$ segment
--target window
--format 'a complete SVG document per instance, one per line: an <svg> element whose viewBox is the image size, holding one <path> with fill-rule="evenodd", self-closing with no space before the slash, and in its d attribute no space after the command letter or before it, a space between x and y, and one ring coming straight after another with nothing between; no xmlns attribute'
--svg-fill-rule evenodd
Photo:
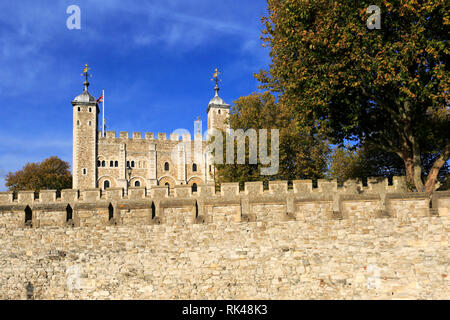
<svg viewBox="0 0 450 320"><path fill-rule="evenodd" d="M90 106L89 111L90 112L92 112L92 108Z"/></svg>
<svg viewBox="0 0 450 320"><path fill-rule="evenodd" d="M92 122L90 120L88 123L89 126L92 126Z"/></svg>
<svg viewBox="0 0 450 320"><path fill-rule="evenodd" d="M164 165L164 169L165 171L169 171L169 164L167 161Z"/></svg>
<svg viewBox="0 0 450 320"><path fill-rule="evenodd" d="M130 161L127 161L127 168L130 167Z"/></svg>
<svg viewBox="0 0 450 320"><path fill-rule="evenodd" d="M108 210L109 214L109 221L111 221L114 217L114 209L112 205L113 204L109 204Z"/></svg>
<svg viewBox="0 0 450 320"><path fill-rule="evenodd" d="M99 159L97 162L97 167L100 167L101 166L101 162Z"/></svg>
<svg viewBox="0 0 450 320"><path fill-rule="evenodd" d="M81 121L77 120L77 125L80 126L80 122Z"/></svg>
<svg viewBox="0 0 450 320"><path fill-rule="evenodd" d="M118 161L115 161L115 167L118 167Z"/></svg>
<svg viewBox="0 0 450 320"><path fill-rule="evenodd" d="M210 164L209 166L209 172L213 171L212 170L212 166Z"/></svg>
<svg viewBox="0 0 450 320"><path fill-rule="evenodd" d="M192 192L197 192L197 185L195 182L192 186Z"/></svg>
<svg viewBox="0 0 450 320"><path fill-rule="evenodd" d="M73 219L73 210L70 205L67 205L66 210L66 222L68 222L68 221Z"/></svg>
<svg viewBox="0 0 450 320"><path fill-rule="evenodd" d="M83 173L83 175L87 175L87 169L84 168L82 171Z"/></svg>
<svg viewBox="0 0 450 320"><path fill-rule="evenodd" d="M114 167L114 161L110 161L110 167Z"/></svg>
<svg viewBox="0 0 450 320"><path fill-rule="evenodd" d="M102 167L106 167L106 162L104 159L102 162Z"/></svg>
<svg viewBox="0 0 450 320"><path fill-rule="evenodd" d="M135 162L133 161L131 161L131 167L134 168L135 166Z"/></svg>
<svg viewBox="0 0 450 320"><path fill-rule="evenodd" d="M107 180L105 180L104 183L104 190L108 189L109 187L110 189L110 182Z"/></svg>
<svg viewBox="0 0 450 320"><path fill-rule="evenodd" d="M168 195L170 195L170 184L166 182L165 185L167 187L168 191Z"/></svg>
<svg viewBox="0 0 450 320"><path fill-rule="evenodd" d="M81 110L80 106L79 108L78 106L78 112L82 111Z"/></svg>
<svg viewBox="0 0 450 320"><path fill-rule="evenodd" d="M140 181L136 181L134 185L136 187L140 187Z"/></svg>
<svg viewBox="0 0 450 320"><path fill-rule="evenodd" d="M197 164L194 163L192 169L193 172L197 172Z"/></svg>
<svg viewBox="0 0 450 320"><path fill-rule="evenodd" d="M218 114L220 115L221 114L221 110L218 110Z"/></svg>
<svg viewBox="0 0 450 320"><path fill-rule="evenodd" d="M30 207L28 205L25 209L25 225L28 226L32 227L32 211Z"/></svg>

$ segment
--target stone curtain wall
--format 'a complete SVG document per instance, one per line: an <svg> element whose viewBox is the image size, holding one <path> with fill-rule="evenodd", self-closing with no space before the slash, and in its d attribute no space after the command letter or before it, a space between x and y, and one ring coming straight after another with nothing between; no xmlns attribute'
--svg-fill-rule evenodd
<svg viewBox="0 0 450 320"><path fill-rule="evenodd" d="M166 188L132 189L127 197L121 189L109 190L103 194L98 190L65 190L58 197L51 191L42 192L38 199L33 192L18 193L17 198L9 193L0 194L0 299L307 299L450 299L448 279L450 252L448 244L450 192L437 192L433 194L431 206L426 194L405 194L402 179L396 179L391 187L385 181L371 183L366 187L356 184L348 184L339 189L334 182L319 181L318 188L313 188L311 181L294 181L292 191L286 182L273 182L266 191L261 183L247 183L242 192L237 184L224 184L219 192L214 192L214 186L199 186L199 192L194 194L185 186L175 188L175 194L168 196ZM32 227L25 227L25 209L28 205L32 212ZM67 221L67 207L69 203L73 211L71 220Z"/></svg>

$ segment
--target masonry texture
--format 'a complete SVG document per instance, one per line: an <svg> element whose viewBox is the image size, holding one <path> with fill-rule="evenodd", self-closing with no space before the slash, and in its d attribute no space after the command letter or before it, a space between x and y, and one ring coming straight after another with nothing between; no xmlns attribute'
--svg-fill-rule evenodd
<svg viewBox="0 0 450 320"><path fill-rule="evenodd" d="M316 189L311 181L271 182L266 190L261 183L246 183L243 191L238 184L224 184L216 191L214 185L200 185L197 193L188 186L178 186L171 195L165 187L131 188L128 195L121 189L65 190L58 194L53 191L44 191L37 195L32 192L0 193L0 299L449 299L449 227L450 192L435 192L431 200L423 193L405 193L404 178L395 178L392 186L385 180L370 179L367 187L351 181L338 188L336 182L320 180Z"/></svg>

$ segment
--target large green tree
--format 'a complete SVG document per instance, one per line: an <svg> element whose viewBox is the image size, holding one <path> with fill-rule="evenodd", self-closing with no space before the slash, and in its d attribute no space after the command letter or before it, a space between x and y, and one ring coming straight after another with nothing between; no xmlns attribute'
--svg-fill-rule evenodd
<svg viewBox="0 0 450 320"><path fill-rule="evenodd" d="M263 87L279 93L281 105L291 106L299 120L307 128L313 126L331 138L333 143L343 144L345 139L358 141L363 145L371 145L397 155L403 160L407 181L417 190L431 193L434 189L440 172L448 160L450 153L449 68L449 47L448 43L450 3L444 0L423 1L411 0L385 0L376 2L381 10L381 29L370 30L367 26L367 21L373 12L366 12L374 1L284 0L268 0L269 15L263 18L264 25L263 40L271 49L272 63L269 70L260 72L257 78L264 83ZM430 166L423 163L423 158L434 160Z"/></svg>
<svg viewBox="0 0 450 320"><path fill-rule="evenodd" d="M236 160L233 164L215 164L216 169L216 179L217 183L227 182L263 181L274 180L314 179L323 178L327 169L327 164L329 149L327 142L319 135L301 128L293 115L289 106L280 106L273 95L268 92L263 93L254 93L248 96L242 97L235 101L228 120L231 130L244 129L242 130L255 129L258 133L258 139L260 143L259 129L267 129L268 133L267 137L268 153L270 154L272 148L271 143L271 129L279 129L279 171L274 175L265 176L261 174L261 167L268 167L258 160L258 164L249 164L249 151L247 139L245 164L237 164ZM226 157L226 148L224 139L224 161ZM235 143L234 153L237 160L236 151L237 147Z"/></svg>
<svg viewBox="0 0 450 320"><path fill-rule="evenodd" d="M39 163L27 163L22 169L15 172L9 172L6 177L6 185L10 191L29 190L55 190L70 189L72 186L72 177L69 163L62 160L55 156L47 159Z"/></svg>

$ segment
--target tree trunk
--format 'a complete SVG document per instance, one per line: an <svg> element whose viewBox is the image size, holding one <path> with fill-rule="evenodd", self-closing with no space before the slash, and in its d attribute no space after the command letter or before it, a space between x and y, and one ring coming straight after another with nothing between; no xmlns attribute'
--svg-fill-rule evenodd
<svg viewBox="0 0 450 320"><path fill-rule="evenodd" d="M433 191L435 191L437 179L440 170L444 164L448 161L450 154L450 144L447 144L440 156L434 163L429 173L425 184L425 188L426 192L430 195Z"/></svg>

